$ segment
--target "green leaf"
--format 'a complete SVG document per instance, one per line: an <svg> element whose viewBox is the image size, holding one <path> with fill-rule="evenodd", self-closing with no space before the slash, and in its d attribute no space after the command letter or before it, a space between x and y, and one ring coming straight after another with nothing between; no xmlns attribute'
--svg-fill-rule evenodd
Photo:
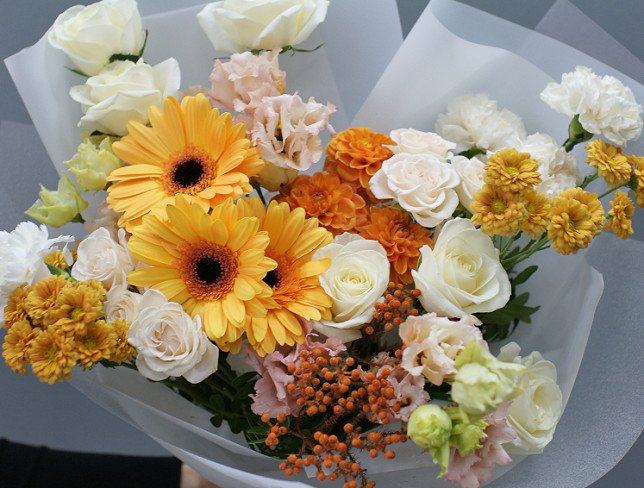
<svg viewBox="0 0 644 488"><path fill-rule="evenodd" d="M68 70L76 74L86 78L89 78L89 76L79 69L76 68L64 67Z"/></svg>
<svg viewBox="0 0 644 488"><path fill-rule="evenodd" d="M515 277L511 280L514 286L519 285L525 283L538 269L538 265L531 265L526 268L522 271Z"/></svg>
<svg viewBox="0 0 644 488"><path fill-rule="evenodd" d="M68 277L70 276L67 270L45 263L49 271L52 275L59 275L64 277Z"/></svg>
<svg viewBox="0 0 644 488"><path fill-rule="evenodd" d="M116 53L111 55L109 59L109 63L111 63L117 61L130 61L135 63L140 59L140 55L130 54Z"/></svg>
<svg viewBox="0 0 644 488"><path fill-rule="evenodd" d="M214 415L210 418L210 420L211 424L216 427L219 428L222 424L224 419L223 416L224 415L218 414Z"/></svg>
<svg viewBox="0 0 644 488"><path fill-rule="evenodd" d="M224 400L223 397L217 394L216 394L209 396L209 401L210 407L214 410L218 412L224 412L226 409L226 405Z"/></svg>

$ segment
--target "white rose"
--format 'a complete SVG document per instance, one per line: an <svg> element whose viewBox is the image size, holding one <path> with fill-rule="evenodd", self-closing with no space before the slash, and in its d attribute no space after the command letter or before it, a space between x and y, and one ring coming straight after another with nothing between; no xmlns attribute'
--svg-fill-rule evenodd
<svg viewBox="0 0 644 488"><path fill-rule="evenodd" d="M456 149L456 144L444 139L437 134L429 132L424 132L411 128L407 129L397 129L390 132L390 138L396 142L396 145L386 146L395 154L405 153L410 154L432 154L442 162L452 157L452 150Z"/></svg>
<svg viewBox="0 0 644 488"><path fill-rule="evenodd" d="M456 156L451 159L451 165L459 176L460 182L456 189L457 194L462 205L469 209L474 196L483 186L483 178L485 171L485 164L475 156L469 159L463 156Z"/></svg>
<svg viewBox="0 0 644 488"><path fill-rule="evenodd" d="M579 170L575 158L569 153L549 135L541 133L530 134L525 140L519 142L513 146L519 151L526 152L539 164L538 170L541 176L542 182L535 187L536 190L547 194L552 198L561 191L568 188L572 188L577 186L579 177Z"/></svg>
<svg viewBox="0 0 644 488"><path fill-rule="evenodd" d="M142 59L135 63L131 61L117 61L110 64L98 74L87 79L85 84L72 87L69 95L80 104L84 114L78 125L89 131L98 131L108 134L120 136L127 134L127 122L136 121L144 124L148 123L148 109L152 106L161 107L164 99L177 94L180 86L180 72L178 63L173 57L154 66L144 63Z"/></svg>
<svg viewBox="0 0 644 488"><path fill-rule="evenodd" d="M370 188L375 197L381 199L395 199L401 207L410 212L418 223L426 227L435 227L451 216L458 205L459 200L455 189L460 181L459 176L450 164L442 162L435 156L431 154L397 154L384 162L381 167L370 180Z"/></svg>
<svg viewBox="0 0 644 488"><path fill-rule="evenodd" d="M140 312L128 330L128 342L138 350L136 361L137 368L142 375L154 381L158 381L171 377L183 376L186 380L194 384L201 382L217 370L219 351L217 347L209 341L202 329L201 320L197 315L193 320L183 309L180 304L168 301L162 293L151 288L141 298L139 305Z"/></svg>
<svg viewBox="0 0 644 488"><path fill-rule="evenodd" d="M77 260L71 272L72 277L80 281L94 280L102 283L108 289L125 274L126 275L134 269L135 263L127 248L127 242L124 229L120 229L118 233L118 243L113 239L108 229L101 227L90 234L79 244L77 252Z"/></svg>
<svg viewBox="0 0 644 488"><path fill-rule="evenodd" d="M52 252L52 246L57 243L66 243L73 242L74 238L70 236L60 236L56 238L49 239L47 227L43 225L39 226L31 222L20 222L12 232L0 231L0 310L4 309L8 299L12 292L23 283L30 285L51 275L42 259ZM3 319L0 313L0 324Z"/></svg>
<svg viewBox="0 0 644 488"><path fill-rule="evenodd" d="M511 444L504 446L508 451L523 454L534 454L541 453L546 445L552 440L555 428L563 411L562 394L557 382L557 373L555 365L551 362L546 360L536 351L522 358L518 355L521 348L514 341L500 349L499 360L525 365L526 369L519 383L522 393L514 399L509 408L507 419L509 424L517 432L518 436Z"/></svg>
<svg viewBox="0 0 644 488"><path fill-rule="evenodd" d="M460 317L464 315L497 310L505 305L510 297L511 289L508 276L499 260L498 251L494 246L490 237L474 227L469 219L458 218L445 223L432 249L428 246L423 246L420 251L422 260L418 270L412 270L412 275L416 286L421 292L419 299L425 310L447 317Z"/></svg>
<svg viewBox="0 0 644 488"><path fill-rule="evenodd" d="M317 26L325 19L329 3L327 0L224 0L207 4L197 16L199 23L216 50L233 53L254 49L270 50L299 44L306 40Z"/></svg>
<svg viewBox="0 0 644 488"><path fill-rule="evenodd" d="M490 99L484 94L471 94L458 97L449 104L446 113L437 115L436 132L446 139L456 143L456 153L471 149L475 147L484 151L495 151L510 146L509 141L517 138L522 139L526 137L526 130L520 118L510 111L506 109L499 111L496 102Z"/></svg>
<svg viewBox="0 0 644 488"><path fill-rule="evenodd" d="M552 109L569 117L579 116L579 121L584 129L593 134L601 134L614 144L623 145L629 140L638 138L641 133L643 124L641 116L642 106L637 103L631 90L623 85L619 80L611 76L598 77L589 67L577 66L574 72L562 74L561 84L549 83L541 94L541 99L549 105Z"/></svg>
<svg viewBox="0 0 644 488"><path fill-rule="evenodd" d="M371 321L375 303L382 297L389 284L390 266L385 249L378 242L365 239L355 234L345 233L336 237L334 242L321 248L314 254L313 259L332 258L332 263L328 270L319 276L320 284L333 301L331 311L333 320L323 320L312 324L316 330L328 336L337 336L346 343L361 337L360 328Z"/></svg>
<svg viewBox="0 0 644 488"><path fill-rule="evenodd" d="M70 8L58 16L54 24L48 33L48 41L54 47L62 50L81 71L87 75L92 76L100 72L102 68L108 64L111 56L115 54L139 55L145 40L145 36L136 2L132 0L105 0L86 6L78 5Z"/></svg>
<svg viewBox="0 0 644 488"><path fill-rule="evenodd" d="M138 314L139 305L141 298L141 294L132 292L127 289L127 282L122 281L112 286L106 296L104 304L106 319L109 323L119 319L124 320L128 323L134 321Z"/></svg>

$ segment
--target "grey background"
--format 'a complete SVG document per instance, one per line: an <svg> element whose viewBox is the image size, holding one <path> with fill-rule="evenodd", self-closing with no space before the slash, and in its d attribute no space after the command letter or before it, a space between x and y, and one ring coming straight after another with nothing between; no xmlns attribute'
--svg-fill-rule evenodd
<svg viewBox="0 0 644 488"><path fill-rule="evenodd" d="M33 377L20 377L0 364L0 383L3 392L0 396L0 436L21 442L85 451L155 454L164 454L163 450L145 436L99 408L67 384L49 386L38 383ZM32 203L40 182L53 187L57 178L52 166L43 171L41 162L46 159L46 153L35 133L30 144L10 144L20 133L16 126L3 127L1 145L9 150L0 155L4 182L17 182L21 191L18 197L0 192L0 229L11 229L23 218L22 211ZM1 0L3 16L0 20L0 60L35 42L50 26L58 13L79 2L72 0ZM572 2L639 58L644 60L644 39L641 26L644 19L644 0L573 0ZM530 28L534 27L555 0L467 0L466 3ZM606 332L596 326L611 318L611 305L604 302L600 306L584 360L566 415L573 415L575 404L586 399L585 391L593 388L592 368L601 360L601 341L606 339ZM644 457L644 442L640 439L619 464L591 487L598 488L641 486L642 470L638 464ZM29 118L3 64L0 68L0 120L29 123ZM398 0L403 32L407 33L429 0ZM608 285L611 271L596 265L604 274ZM640 229L635 237L644 240L644 229ZM609 451L612 445L608 442L605 446Z"/></svg>

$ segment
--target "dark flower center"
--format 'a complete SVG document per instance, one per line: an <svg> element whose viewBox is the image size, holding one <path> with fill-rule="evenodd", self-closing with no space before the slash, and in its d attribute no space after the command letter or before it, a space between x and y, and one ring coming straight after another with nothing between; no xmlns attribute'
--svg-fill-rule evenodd
<svg viewBox="0 0 644 488"><path fill-rule="evenodd" d="M269 287L274 288L279 285L280 279L277 270L270 270L266 275L263 280Z"/></svg>
<svg viewBox="0 0 644 488"><path fill-rule="evenodd" d="M204 169L202 164L200 161L193 159L188 159L176 165L173 176L173 180L179 187L188 188L194 186L199 182L204 174Z"/></svg>
<svg viewBox="0 0 644 488"><path fill-rule="evenodd" d="M219 281L222 277L222 268L219 260L209 257L202 257L195 262L195 269L196 275L199 280L205 284L213 284Z"/></svg>

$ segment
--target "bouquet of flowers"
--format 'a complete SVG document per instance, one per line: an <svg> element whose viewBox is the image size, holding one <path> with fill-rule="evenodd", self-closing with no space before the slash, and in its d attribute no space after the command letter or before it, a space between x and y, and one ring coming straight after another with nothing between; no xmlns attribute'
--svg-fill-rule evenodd
<svg viewBox="0 0 644 488"><path fill-rule="evenodd" d="M0 304L4 309L3 360L18 374L30 370L43 382L67 381L75 368L123 372L132 385L150 382L156 395L196 406L212 425L206 439L256 460L268 474L277 467L286 476L303 475L352 487L375 487L373 474L436 463L439 476L465 488L476 488L490 479L495 466L511 464L509 453L537 454L551 441L565 403L554 363L537 351L521 354L520 345L510 341L495 354L491 346L523 328L542 305L529 294L537 276L553 270L535 265L534 255L550 248L562 255L576 254L603 231L628 238L635 205L644 206L644 158L623 147L642 133L641 108L630 89L615 77L599 75L581 66L542 88L541 100L568 119L568 135L562 145L545 132L528 135L522 119L482 93L459 93L436 118L434 133L404 126L381 132L360 125L337 131L332 126L336 105L289 91L288 74L279 66L285 54L304 59L311 50L299 47L326 17L328 0L242 2L227 0L206 5L196 19L216 51L229 54L213 61L208 86L182 86L179 65L173 57L152 66L144 61L148 36L133 0L105 0L61 13L47 35L49 44L67 55L76 79L68 94L79 106L82 141L67 161L56 191L44 189L26 215L53 228L80 221L88 234L76 240L68 235L50 238L48 228L27 221L1 236ZM177 439L179 450L193 448L190 420L165 420L181 427L161 441L164 446ZM581 146L590 171L583 177L571 151ZM170 408L165 416L182 417Z"/></svg>

